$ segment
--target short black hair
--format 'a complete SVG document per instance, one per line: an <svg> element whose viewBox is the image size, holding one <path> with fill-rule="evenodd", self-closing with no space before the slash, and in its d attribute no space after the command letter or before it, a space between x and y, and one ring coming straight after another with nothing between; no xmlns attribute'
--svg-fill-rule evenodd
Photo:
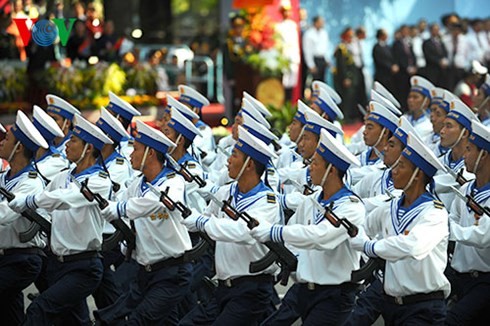
<svg viewBox="0 0 490 326"><path fill-rule="evenodd" d="M36 153L28 148L29 147L23 146L24 149L23 152L24 157L28 158L26 159L30 159L34 158L34 154Z"/></svg>
<svg viewBox="0 0 490 326"><path fill-rule="evenodd" d="M379 39L382 35L386 35L387 34L385 30L383 29L378 29L376 32L376 38Z"/></svg>
<svg viewBox="0 0 490 326"><path fill-rule="evenodd" d="M156 157L158 161L162 164L164 164L166 162L166 158L165 154L155 149L154 149L156 153Z"/></svg>
<svg viewBox="0 0 490 326"><path fill-rule="evenodd" d="M316 16L314 16L312 20L313 24L317 23L318 20L322 19L322 17L318 15Z"/></svg>
<svg viewBox="0 0 490 326"><path fill-rule="evenodd" d="M262 176L265 171L266 167L264 164L252 158L251 159L254 163L255 168L255 172L260 176Z"/></svg>
<svg viewBox="0 0 490 326"><path fill-rule="evenodd" d="M193 141L189 139L183 135L182 136L184 139L184 148L187 149L188 149L190 145L191 145Z"/></svg>

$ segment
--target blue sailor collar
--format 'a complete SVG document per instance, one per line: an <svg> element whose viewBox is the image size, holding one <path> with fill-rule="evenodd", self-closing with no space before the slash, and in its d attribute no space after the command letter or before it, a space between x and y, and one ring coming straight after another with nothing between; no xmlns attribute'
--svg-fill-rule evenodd
<svg viewBox="0 0 490 326"><path fill-rule="evenodd" d="M119 153L116 151L115 151L104 160L104 164L107 166L110 163L118 158L123 158L123 156Z"/></svg>
<svg viewBox="0 0 490 326"><path fill-rule="evenodd" d="M462 157L458 160L454 161L451 156L452 150L448 150L444 155L444 163L448 166L455 172L459 172L460 169L464 167L464 157Z"/></svg>
<svg viewBox="0 0 490 326"><path fill-rule="evenodd" d="M11 169L9 169L5 172L3 173L5 180L5 184L9 183L9 182L13 181L21 176L25 173L32 172L30 171L35 171L35 168L31 161L30 163L26 165L23 169L19 171L14 175L11 176L10 173Z"/></svg>
<svg viewBox="0 0 490 326"><path fill-rule="evenodd" d="M261 180L256 186L246 193L240 192L238 186L237 182L234 182L230 188L230 192L229 195L232 196L232 205L239 211L243 211L268 194L272 192L270 188Z"/></svg>
<svg viewBox="0 0 490 326"><path fill-rule="evenodd" d="M194 156L193 156L187 152L178 160L177 159L177 163L182 164L186 163L187 162L194 162L198 163Z"/></svg>
<svg viewBox="0 0 490 326"><path fill-rule="evenodd" d="M479 188L476 187L476 180L472 180L471 182L472 182L468 188L471 194L478 203L482 203L486 201L490 196L490 182Z"/></svg>
<svg viewBox="0 0 490 326"><path fill-rule="evenodd" d="M316 199L322 207L326 207L333 203L333 211L340 204L346 201L351 196L355 196L353 192L344 185L343 187L329 198L325 200L321 198L323 198L323 191L321 191ZM314 209L314 225L319 224L324 218L324 212Z"/></svg>
<svg viewBox="0 0 490 326"><path fill-rule="evenodd" d="M76 172L75 174L76 168L76 167L69 173L78 180L82 177L91 175L103 171L103 167L102 166L98 164L95 164L77 174Z"/></svg>
<svg viewBox="0 0 490 326"><path fill-rule="evenodd" d="M207 127L208 125L201 120L198 120L195 124L196 127L198 128L203 127Z"/></svg>
<svg viewBox="0 0 490 326"><path fill-rule="evenodd" d="M376 156L374 159L370 159L371 153L372 155L373 148L371 147L365 152L364 153L365 157L361 157L364 161L364 165L367 166L376 164L379 160L380 162L380 157Z"/></svg>
<svg viewBox="0 0 490 326"><path fill-rule="evenodd" d="M39 163L43 161L47 158L55 154L59 154L62 155L62 154L58 149L58 148L53 145L50 145L46 152L38 159L34 161L37 163Z"/></svg>
<svg viewBox="0 0 490 326"><path fill-rule="evenodd" d="M164 167L158 175L150 182L149 183L154 186L159 184L162 183L162 179L164 179L169 173L173 173L174 171L168 167ZM140 188L141 191L143 195L147 192L149 187L146 183L148 182L145 176L143 176L141 181Z"/></svg>
<svg viewBox="0 0 490 326"><path fill-rule="evenodd" d="M391 215L392 225L397 235L403 233L405 230L427 205L429 202L432 206L434 199L433 195L428 192L425 192L413 203L408 207L403 207L402 204L405 198L405 193L397 200L393 200L391 206Z"/></svg>
<svg viewBox="0 0 490 326"><path fill-rule="evenodd" d="M418 118L416 120L412 114L408 114L409 120L412 124L413 126L418 125L418 124L423 122L429 118L430 116L430 111L426 110L425 110L421 116Z"/></svg>
<svg viewBox="0 0 490 326"><path fill-rule="evenodd" d="M392 170L390 167L383 172L381 183L381 189L383 194L387 193L386 192L386 190L393 191L394 189L394 185L392 177Z"/></svg>

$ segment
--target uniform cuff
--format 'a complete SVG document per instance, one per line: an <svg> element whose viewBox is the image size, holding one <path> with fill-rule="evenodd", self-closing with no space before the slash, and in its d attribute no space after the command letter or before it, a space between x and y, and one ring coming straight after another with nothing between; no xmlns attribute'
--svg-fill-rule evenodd
<svg viewBox="0 0 490 326"><path fill-rule="evenodd" d="M35 210L39 207L38 206L35 201L35 195L28 195L26 198L26 206L30 209Z"/></svg>
<svg viewBox="0 0 490 326"><path fill-rule="evenodd" d="M273 225L271 228L270 233L270 237L273 242L282 242L284 241L283 236L283 226L281 225Z"/></svg>
<svg viewBox="0 0 490 326"><path fill-rule="evenodd" d="M199 231L204 232L205 232L205 224L209 221L209 217L208 217L201 215L201 217L200 215L196 221L196 227Z"/></svg>
<svg viewBox="0 0 490 326"><path fill-rule="evenodd" d="M376 258L379 256L375 253L374 249L375 243L376 245L377 240L369 240L371 241L366 241L364 244L364 252L368 257L372 258Z"/></svg>

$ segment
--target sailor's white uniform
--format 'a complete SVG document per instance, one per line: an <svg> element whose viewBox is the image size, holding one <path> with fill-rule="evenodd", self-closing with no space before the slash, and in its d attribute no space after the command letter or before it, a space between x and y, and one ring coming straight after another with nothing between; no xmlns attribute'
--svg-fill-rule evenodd
<svg viewBox="0 0 490 326"><path fill-rule="evenodd" d="M63 170L69 167L69 162L64 155L52 146L51 145L46 153L36 161L36 166L42 175L49 180L51 180L58 174Z"/></svg>

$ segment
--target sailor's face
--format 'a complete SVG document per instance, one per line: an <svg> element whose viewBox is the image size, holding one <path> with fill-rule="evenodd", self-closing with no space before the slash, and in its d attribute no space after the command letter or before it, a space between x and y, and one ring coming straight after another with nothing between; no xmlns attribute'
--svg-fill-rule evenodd
<svg viewBox="0 0 490 326"><path fill-rule="evenodd" d="M178 136L178 133L171 127L167 124L161 130L164 135L168 137L171 141L175 142Z"/></svg>
<svg viewBox="0 0 490 326"><path fill-rule="evenodd" d="M142 161L144 154L146 146L141 143L137 141L135 141L133 147L133 151L130 156L130 161L133 169L138 170L140 170Z"/></svg>
<svg viewBox="0 0 490 326"><path fill-rule="evenodd" d="M404 189L408 183L413 173L416 168L405 156L401 156L397 164L393 167L392 172L393 184L396 189Z"/></svg>
<svg viewBox="0 0 490 326"><path fill-rule="evenodd" d="M296 142L298 141L298 137L303 127L303 126L299 120L295 119L294 118L289 126L289 136L292 142Z"/></svg>
<svg viewBox="0 0 490 326"><path fill-rule="evenodd" d="M305 131L298 145L299 152L304 159L310 159L313 155L318 145L318 136L315 134L309 131Z"/></svg>
<svg viewBox="0 0 490 326"><path fill-rule="evenodd" d="M366 120L365 124L365 128L363 132L363 137L364 141L367 146L373 146L377 143L381 133L383 129L383 127L377 123L374 122L369 120Z"/></svg>
<svg viewBox="0 0 490 326"><path fill-rule="evenodd" d="M67 159L71 162L75 162L79 160L82 154L85 144L83 140L78 137L74 135L71 135L70 140L67 142L66 147L66 155Z"/></svg>
<svg viewBox="0 0 490 326"><path fill-rule="evenodd" d="M428 106L428 101L426 101L426 103L423 108L422 106L426 97L421 94L417 92L411 91L408 96L407 101L408 110L411 112L419 111L421 109Z"/></svg>
<svg viewBox="0 0 490 326"><path fill-rule="evenodd" d="M477 146L470 142L468 142L464 153L464 161L466 169L468 172L476 174L479 171L475 171L475 164L478 158L480 151L480 150ZM484 163L483 165L484 159L483 155L484 156L488 156L488 153L483 153L477 168L477 170L482 170L482 168L487 168Z"/></svg>
<svg viewBox="0 0 490 326"><path fill-rule="evenodd" d="M64 133L66 135L68 130L67 126L65 126L65 128L63 131L63 126L65 119L64 117L58 114L48 111L47 114L54 119L57 124ZM70 125L69 124L67 121L66 125Z"/></svg>
<svg viewBox="0 0 490 326"><path fill-rule="evenodd" d="M397 138L393 135L388 141L385 147L384 148L384 163L389 167L391 167L396 161L399 158L404 147L403 143Z"/></svg>
<svg viewBox="0 0 490 326"><path fill-rule="evenodd" d="M443 126L440 133L440 137L441 141L440 142L441 146L446 147L451 147L455 145L458 140L460 134L462 129L462 127L459 123L454 120L450 118L445 118L444 121Z"/></svg>
<svg viewBox="0 0 490 326"><path fill-rule="evenodd" d="M230 178L235 179L237 178L240 171L241 170L246 159L246 155L242 152L236 148L233 148L232 152L229 158L228 159L228 174Z"/></svg>
<svg viewBox="0 0 490 326"><path fill-rule="evenodd" d="M310 166L310 172L311 180L314 185L320 185L326 171L328 165L324 158L321 156L315 151L312 158Z"/></svg>
<svg viewBox="0 0 490 326"><path fill-rule="evenodd" d="M9 157L17 141L11 130L9 130L6 134L5 138L0 142L0 158L7 160Z"/></svg>
<svg viewBox="0 0 490 326"><path fill-rule="evenodd" d="M446 111L435 104L432 104L430 108L430 120L432 124L434 133L436 134L440 134L440 132L443 127L444 123L444 119L445 119L447 114Z"/></svg>

